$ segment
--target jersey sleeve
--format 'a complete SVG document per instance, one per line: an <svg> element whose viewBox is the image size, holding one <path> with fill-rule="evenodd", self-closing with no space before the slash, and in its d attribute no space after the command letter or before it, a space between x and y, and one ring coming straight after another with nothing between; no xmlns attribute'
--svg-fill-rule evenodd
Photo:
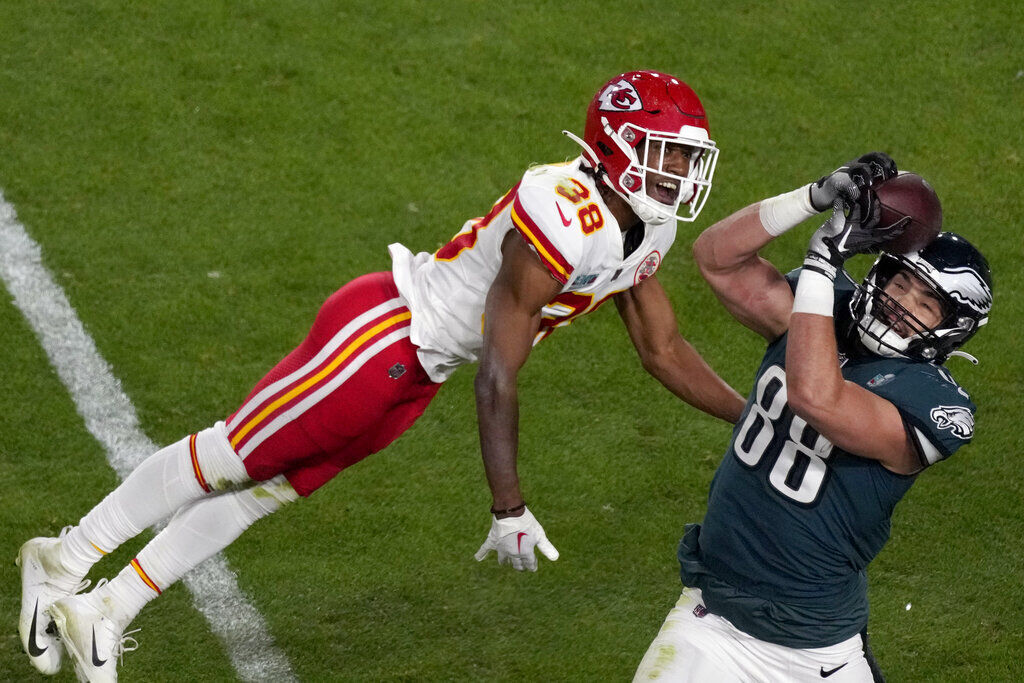
<svg viewBox="0 0 1024 683"><path fill-rule="evenodd" d="M567 227L560 213L567 210L560 207L554 188L546 183L528 182L525 177L515 194L512 204L511 215L514 226L532 247L555 279L563 285L567 283L582 258L582 233L574 221Z"/></svg>
<svg viewBox="0 0 1024 683"><path fill-rule="evenodd" d="M974 433L974 415L976 408L966 391L961 388L944 368L929 365L915 364L899 372L899 380L880 387L877 393L896 405L899 410L908 434L915 446L923 468L949 457L960 447L970 442Z"/></svg>

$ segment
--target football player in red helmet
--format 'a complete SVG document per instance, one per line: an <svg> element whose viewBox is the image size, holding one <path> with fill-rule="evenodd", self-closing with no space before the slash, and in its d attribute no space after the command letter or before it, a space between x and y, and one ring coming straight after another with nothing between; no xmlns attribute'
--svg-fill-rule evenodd
<svg viewBox="0 0 1024 683"><path fill-rule="evenodd" d="M613 78L598 91L588 109L583 139L564 131L584 149L584 161L615 194L622 198L643 222L650 223L673 219L690 222L696 219L707 200L718 155L718 148L710 137L707 115L699 98L687 84L670 75L649 71L633 71ZM668 163L673 154L683 154L686 162L681 173Z"/></svg>
<svg viewBox="0 0 1024 683"><path fill-rule="evenodd" d="M717 155L700 101L687 85L668 75L645 71L619 75L600 88L588 112L581 157L567 163L533 166L484 216L468 220L457 235L435 252L414 253L399 243L390 245L391 270L358 277L326 299L306 339L258 382L242 405L219 422L162 449L141 463L114 491L60 538L33 538L21 548L22 585L21 638L32 664L43 673L55 673L66 650L82 678L114 681L125 628L145 604L202 561L228 545L251 524L319 488L345 468L382 449L412 425L450 375L461 366L479 361L475 387L482 460L491 492L490 531L475 557L480 561L494 551L500 564L536 572L537 552L554 561L559 555L525 501L518 481L518 374L536 342L613 299L645 369L682 400L716 417L735 423L743 409L743 399L716 374L680 334L675 313L656 275L676 236L676 219L693 221L705 203ZM148 526L169 517L171 521L116 578L88 593L74 596L94 562Z"/></svg>

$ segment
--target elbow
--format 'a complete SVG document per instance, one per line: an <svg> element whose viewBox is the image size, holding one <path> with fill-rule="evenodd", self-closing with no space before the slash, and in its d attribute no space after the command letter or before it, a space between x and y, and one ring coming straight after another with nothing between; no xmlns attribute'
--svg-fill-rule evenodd
<svg viewBox="0 0 1024 683"><path fill-rule="evenodd" d="M479 368L474 380L474 388L477 404L491 406L498 402L501 396L509 394L510 388L514 391L515 381L509 377L498 368L489 363L482 363Z"/></svg>
<svg viewBox="0 0 1024 683"><path fill-rule="evenodd" d="M652 376L660 380L666 373L668 368L672 363L671 354L662 349L650 348L646 348L637 352L640 360L641 365L646 372Z"/></svg>
<svg viewBox="0 0 1024 683"><path fill-rule="evenodd" d="M807 419L809 411L813 410L816 402L814 397L810 391L799 383L790 381L787 387L787 403L792 412L805 419Z"/></svg>
<svg viewBox="0 0 1024 683"><path fill-rule="evenodd" d="M486 366L481 364L475 377L474 382L474 389L478 402L482 400L486 400L497 394L497 380L494 372L489 372Z"/></svg>
<svg viewBox="0 0 1024 683"><path fill-rule="evenodd" d="M787 395L787 402L793 413L812 424L818 423L828 411L828 407L834 404L834 400L830 399L827 391L823 391L821 386L808 381L804 381L799 376L788 378Z"/></svg>
<svg viewBox="0 0 1024 683"><path fill-rule="evenodd" d="M712 244L712 239L706 230L697 237L692 247L692 252L695 262L703 275L713 269L714 262L713 257L714 252Z"/></svg>
<svg viewBox="0 0 1024 683"><path fill-rule="evenodd" d="M659 377L661 366L655 357L645 354L641 354L640 357L641 366L647 373L655 377Z"/></svg>

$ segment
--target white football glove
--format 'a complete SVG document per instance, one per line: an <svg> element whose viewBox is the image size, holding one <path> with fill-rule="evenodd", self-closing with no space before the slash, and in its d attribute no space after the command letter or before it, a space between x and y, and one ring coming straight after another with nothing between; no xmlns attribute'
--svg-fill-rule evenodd
<svg viewBox="0 0 1024 683"><path fill-rule="evenodd" d="M534 552L535 546L549 560L556 561L560 554L547 538L543 528L528 509L524 508L522 516L498 519L492 515L492 525L487 538L475 555L477 562L485 559L492 550L496 551L499 565L510 564L517 571L527 570L536 572L538 568L537 558Z"/></svg>

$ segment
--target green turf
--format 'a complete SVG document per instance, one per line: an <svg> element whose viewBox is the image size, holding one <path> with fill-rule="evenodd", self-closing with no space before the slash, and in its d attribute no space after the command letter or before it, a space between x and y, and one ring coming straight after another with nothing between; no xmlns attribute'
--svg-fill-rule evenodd
<svg viewBox="0 0 1024 683"><path fill-rule="evenodd" d="M931 180L943 201L947 227L970 236L990 256L997 284L993 321L968 348L983 364L952 360L949 366L980 404L976 443L922 477L896 512L893 539L871 569L874 649L892 681L1016 680L1024 677L1024 609L1019 415L1024 374L1017 336L1024 313L1021 214L1024 6L1014 2L788 3L320 2L12 2L0 3L0 185L130 397L150 438L165 444L232 411L263 372L301 339L322 299L354 275L388 267L386 243L432 251L515 183L526 166L576 154L561 128L581 131L585 106L599 84L622 69L659 68L684 78L701 94L722 153L711 199L696 225L684 227L659 276L673 297L685 333L731 383L746 392L763 345L726 315L695 272L688 246L701 228L748 203L813 179L847 159L877 147ZM487 531L489 498L478 457L470 369L459 371L410 434L300 504L260 523L226 554L302 680L623 680L631 675L679 590L674 548L684 522L701 518L708 483L729 435L726 427L681 405L642 372L611 306L538 346L521 378L521 473L527 498L563 557L534 575L517 575L471 559ZM17 310L0 305L0 540L10 559L23 539L75 522L116 480ZM125 658L123 680L225 680L231 664L180 586L139 615L141 649ZM5 637L0 642L0 680L33 680L15 637L18 580L10 564L0 588ZM793 233L765 252L786 267L798 264L807 234ZM110 576L138 549L137 542L96 568Z"/></svg>

